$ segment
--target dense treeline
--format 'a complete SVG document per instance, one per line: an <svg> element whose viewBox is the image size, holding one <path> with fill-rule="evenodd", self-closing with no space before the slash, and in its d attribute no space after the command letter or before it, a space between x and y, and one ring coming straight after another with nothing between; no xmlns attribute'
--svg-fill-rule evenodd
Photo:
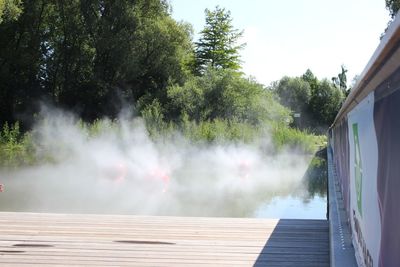
<svg viewBox="0 0 400 267"><path fill-rule="evenodd" d="M133 104L140 113L154 116L165 121L179 122L183 118L197 122L219 120L234 121L257 125L261 123L276 121L287 124L291 121L290 111L279 104L275 92L240 74L240 62L239 53L244 44L237 44L242 33L232 27L232 19L229 11L219 7L212 11L206 9L206 25L198 42L193 44L191 26L172 19L167 1L153 0L93 0L55 1L34 0L30 1L6 1L7 5L3 5L4 20L0 25L0 100L0 125L21 121L25 126L38 111L39 103L44 102L77 113L83 120L90 121L106 116L114 119L125 103ZM292 104L289 90L297 94L296 84L284 77L276 90L281 97L282 103L297 113L299 107ZM296 100L302 109L313 104L307 94ZM322 123L328 125L338 108L336 104ZM313 91L333 87L322 82ZM313 87L313 81L306 81ZM322 118L315 117L316 121Z"/></svg>
<svg viewBox="0 0 400 267"><path fill-rule="evenodd" d="M192 42L192 29L189 24L175 21L170 14L170 6L164 0L99 0L47 1L41 0L0 2L0 107L0 135L1 165L17 165L35 162L35 147L31 133L19 128L28 129L35 120L42 103L71 111L88 124L81 123L84 129L100 129L103 122L97 120L105 117L116 119L123 106L134 107L134 111L143 118L151 136L166 135L179 131L188 139L194 141L219 142L225 140L251 142L265 135L266 128L276 149L289 146L310 152L323 143L324 139L290 128L290 124L302 129L321 130L320 125L328 126L338 109L343 98L342 90L336 83L325 80L319 81L309 70L300 78L285 78L268 88L240 72L240 50L245 46L239 43L242 32L233 28L230 12L220 7L205 11L206 25L198 42ZM311 113L312 123L293 121L293 113ZM117 122L111 125L119 127Z"/></svg>
<svg viewBox="0 0 400 267"><path fill-rule="evenodd" d="M1 92L0 123L7 121L12 122L36 110L34 105L39 100L52 102L54 105L76 111L82 118L91 120L103 116L115 116L119 110L122 100L135 101L147 95L162 100L166 100L166 86L171 83L182 84L190 70L192 55L191 31L190 26L175 21L171 18L166 1L152 0L136 0L108 1L98 0L78 1L51 1L33 0L23 2L21 7L23 11L17 20L4 21L0 26L0 78Z"/></svg>
<svg viewBox="0 0 400 267"><path fill-rule="evenodd" d="M97 0L47 1L41 0L0 2L0 91L0 165L11 166L35 163L38 159L35 155L38 148L31 131L27 131L36 120L42 103L73 112L79 119L78 123L83 131L96 132L103 127L103 117L111 118L111 126L118 130L118 115L123 107L128 107L144 119L149 134L153 137L164 137L179 132L189 140L196 142L222 142L231 141L248 143L265 138L267 131L276 150L286 146L298 148L302 151L311 152L318 146L324 143L324 139L289 127L293 119L292 106L280 103L278 94L240 72L240 50L245 46L239 43L242 33L232 27L231 12L219 7L205 11L206 25L198 42L192 42L192 29L189 24L175 21L170 14L170 6L164 0Z"/></svg>
<svg viewBox="0 0 400 267"><path fill-rule="evenodd" d="M281 103L293 111L295 115L293 125L302 129L306 128L319 133L324 133L331 124L340 108L347 92L346 87L346 83L342 80L346 80L345 69L342 65L342 72L338 74L338 77L333 77L332 82L326 79L320 80L309 69L300 77L284 77L276 83L272 84L271 89L277 93L280 97Z"/></svg>

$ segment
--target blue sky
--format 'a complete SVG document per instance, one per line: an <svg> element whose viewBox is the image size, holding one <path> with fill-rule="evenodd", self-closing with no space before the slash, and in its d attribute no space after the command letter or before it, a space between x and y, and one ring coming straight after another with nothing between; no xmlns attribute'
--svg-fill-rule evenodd
<svg viewBox="0 0 400 267"><path fill-rule="evenodd" d="M348 68L348 79L349 85L356 74L360 74L375 50L379 43L379 37L386 27L389 17L384 0L338 0L334 1L322 0L289 0L285 1L269 0L250 0L246 1L234 0L170 0L173 11L173 17L179 21L183 20L192 24L196 34L203 29L205 22L204 8L214 9L218 5L231 11L234 27L244 31L242 42L248 43L246 47L241 53L243 64L243 71L248 75L254 76L259 82L267 85L285 75L292 76L301 76L309 67L318 78L330 78L339 73L342 63ZM195 39L199 36L195 35Z"/></svg>

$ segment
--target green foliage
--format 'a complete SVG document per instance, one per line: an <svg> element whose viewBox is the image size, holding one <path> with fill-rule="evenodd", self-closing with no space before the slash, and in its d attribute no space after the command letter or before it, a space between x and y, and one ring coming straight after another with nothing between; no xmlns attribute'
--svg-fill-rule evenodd
<svg viewBox="0 0 400 267"><path fill-rule="evenodd" d="M81 130L87 137L88 138L96 137L109 132L113 130L114 130L115 121L114 121L107 119L97 119L90 123L85 123L84 121L80 119L77 123L78 126Z"/></svg>
<svg viewBox="0 0 400 267"><path fill-rule="evenodd" d="M285 127L280 124L273 124L272 129L272 134L273 142L275 146L278 150L282 149L286 147L287 148L297 149L304 152L311 153L315 152L319 147L326 145L326 136L317 136L313 134L306 131L302 131L298 129Z"/></svg>
<svg viewBox="0 0 400 267"><path fill-rule="evenodd" d="M327 175L328 177L327 169L328 171L327 163L327 159L321 156L317 154L312 160L304 176L307 186L308 191L313 198L315 194L322 196L326 196L327 190L327 180L328 182ZM319 150L326 154L326 148L321 150Z"/></svg>
<svg viewBox="0 0 400 267"><path fill-rule="evenodd" d="M144 119L149 134L153 137L159 136L165 134L168 130L168 124L164 122L164 117L162 109L160 102L156 99L152 101L152 103L146 106L141 112L142 118Z"/></svg>
<svg viewBox="0 0 400 267"><path fill-rule="evenodd" d="M191 41L191 28L186 24L175 22L172 18L165 16L163 19L159 18L152 20L145 20L138 33L139 35L134 46L135 52L132 58L128 59L130 63L130 77L127 79L132 87L132 95L136 100L146 93L161 99L165 98L166 92L165 88L170 83L183 83L185 79L191 72L193 68L193 49Z"/></svg>
<svg viewBox="0 0 400 267"><path fill-rule="evenodd" d="M282 104L288 107L295 112L300 112L300 113L304 112L306 108L309 104L311 96L311 87L309 83L303 79L298 77L292 78L286 76L281 79L278 84L276 91L280 98Z"/></svg>
<svg viewBox="0 0 400 267"><path fill-rule="evenodd" d="M256 127L246 123L235 121L229 121L221 119L216 119L212 121L202 121L200 122L190 121L187 115L183 115L181 123L174 130L182 132L183 136L192 142L199 143L197 142L214 143L227 143L231 142L242 143L249 143L253 142L262 136L262 127L258 126Z"/></svg>
<svg viewBox="0 0 400 267"><path fill-rule="evenodd" d="M15 20L19 17L23 10L22 7L22 0L0 0L0 24L4 21L8 21Z"/></svg>
<svg viewBox="0 0 400 267"><path fill-rule="evenodd" d="M341 72L336 76L332 77L332 79L333 85L339 88L343 91L344 94L346 94L347 86L347 78L346 74L348 70L346 68L344 65L341 65Z"/></svg>
<svg viewBox="0 0 400 267"><path fill-rule="evenodd" d="M165 102L167 84L172 83L182 84L194 68L194 49L191 40L192 30L189 25L175 22L170 15L167 1L153 0L143 0L133 1L129 0L113 1L94 0L52 1L33 0L21 2L23 11L18 20L0 24L0 88L0 123L16 121L16 113L32 114L37 111L36 100L47 99L55 105L71 110L77 111L84 120L93 120L102 116L116 117L123 103L137 100L146 94Z"/></svg>
<svg viewBox="0 0 400 267"><path fill-rule="evenodd" d="M244 44L238 45L237 43L243 33L233 28L232 22L231 13L225 9L217 6L213 12L208 9L205 10L206 20L206 27L200 32L201 36L199 40L196 44L196 52L197 64L200 71L202 71L209 65L215 68L238 70L240 67L239 51L244 47Z"/></svg>
<svg viewBox="0 0 400 267"><path fill-rule="evenodd" d="M318 78L314 75L310 69L307 69L305 73L303 74L301 78L305 81L310 85L311 91L314 91L318 89L319 83Z"/></svg>
<svg viewBox="0 0 400 267"><path fill-rule="evenodd" d="M243 33L233 28L230 11L217 7L212 11L206 9L206 25L197 44L192 43L193 28L188 24L176 22L171 16L168 0L87 0L55 1L33 0L28 1L12 0L0 0L0 18L6 18L0 25L0 125L4 125L0 134L0 166L10 167L22 164L32 164L38 161L52 161L52 155L43 154L41 160L36 157L37 147L30 132L24 134L20 130L16 114L32 114L31 120L38 111L37 102L45 98L55 106L76 112L81 120L77 122L84 135L89 139L109 131L119 130L115 119L125 103L133 104L141 114L151 139L166 138L180 133L192 142L222 143L227 142L247 143L265 138L265 128L273 129L273 139L278 149L289 146L309 151L314 136L287 127L291 121L291 111L279 103L276 94L255 81L245 77L238 70L240 66L239 52L243 45L237 44ZM317 97L312 93L320 90L321 84L310 71L302 78L284 78L278 85L277 91L284 104L296 111L305 110L311 103L323 106L324 94L330 95L329 88L321 89L323 94ZM337 106L326 104L325 108L331 110ZM329 117L330 111L321 118Z"/></svg>
<svg viewBox="0 0 400 267"><path fill-rule="evenodd" d="M268 136L272 136L272 144L276 152L285 149L295 149L300 153L314 153L320 146L326 146L326 136L318 136L296 129L288 128L286 124L278 122L268 125L263 124L255 125L235 120L218 119L197 122L189 119L188 114L183 114L180 121L175 123L169 122L165 122L162 113L162 107L156 99L152 104L146 107L142 112L143 117L147 131L150 137L155 141L170 140L178 135L184 137L186 141L196 144L229 144L233 143L246 144L262 143ZM43 149L43 144L34 141L31 132L22 134L19 128L19 124L17 123L11 126L5 123L0 134L0 168L12 168L46 162L55 162L58 156L49 151ZM121 129L121 125L117 120L101 119L90 123L86 123L81 120L77 121L76 125L80 130L82 135L89 140L100 135L111 133L118 133ZM68 150L63 144L59 144L60 148Z"/></svg>
<svg viewBox="0 0 400 267"><path fill-rule="evenodd" d="M192 77L187 80L183 86L180 86L176 84L172 85L167 88L167 95L169 100L168 107L170 110L169 114L175 117L175 118L180 116L180 114L184 114L194 120L199 121L203 120L206 114L204 114L205 106L205 101L204 86L202 89L200 80L203 78L196 77Z"/></svg>
<svg viewBox="0 0 400 267"><path fill-rule="evenodd" d="M35 163L37 160L34 153L35 149L32 141L32 137L30 133L22 134L20 131L19 124L18 122L10 126L6 122L0 132L0 166L9 168L16 167L22 165L29 165Z"/></svg>
<svg viewBox="0 0 400 267"><path fill-rule="evenodd" d="M344 98L343 92L331 84L328 80L324 79L320 83L317 91L314 92L311 98L310 103L310 107L314 117L320 124L328 126L332 123L336 116L343 102Z"/></svg>
<svg viewBox="0 0 400 267"><path fill-rule="evenodd" d="M167 92L168 98L168 114L174 114L178 116L186 113L190 120L201 121L212 121L216 119L221 119L231 121L245 122L254 125L269 121L290 121L290 111L279 104L274 97L273 94L255 81L250 79L244 78L239 74L231 70L217 69L210 67L205 70L204 76L189 78L185 84L181 86L175 85L169 87Z"/></svg>
<svg viewBox="0 0 400 267"><path fill-rule="evenodd" d="M400 8L400 1L398 0L385 0L386 6L387 9L389 10L391 18L393 19L396 15Z"/></svg>
<svg viewBox="0 0 400 267"><path fill-rule="evenodd" d="M341 71L338 75L339 81L339 85L341 89L345 92L347 88L347 78L346 74L348 71L344 65L341 65Z"/></svg>
<svg viewBox="0 0 400 267"><path fill-rule="evenodd" d="M272 89L280 98L281 103L285 106L289 108L295 113L300 113L300 118L296 118L295 125L301 129L309 129L314 132L319 133L324 133L333 121L343 102L346 82L346 74L347 70L342 65L342 71L339 75L341 79L337 86L325 79L320 81L315 76L309 69L303 74L301 78L295 77L284 77L278 82L272 85ZM344 88L339 88L341 83Z"/></svg>
<svg viewBox="0 0 400 267"><path fill-rule="evenodd" d="M400 0L385 0L386 8L387 9L389 10L390 15L390 19L387 24L387 26L383 33L381 34L380 38L381 40L384 36L390 25L395 18L400 8Z"/></svg>

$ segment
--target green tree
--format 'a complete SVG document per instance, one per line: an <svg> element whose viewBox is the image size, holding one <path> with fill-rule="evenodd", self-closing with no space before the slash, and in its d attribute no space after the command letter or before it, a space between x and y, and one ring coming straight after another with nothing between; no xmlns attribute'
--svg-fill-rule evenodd
<svg viewBox="0 0 400 267"><path fill-rule="evenodd" d="M279 82L276 89L275 87L276 92L280 98L282 104L288 107L293 111L297 113L299 112L301 113L305 111L309 103L311 95L311 88L309 83L303 79L298 77L294 78L289 77L285 76Z"/></svg>
<svg viewBox="0 0 400 267"><path fill-rule="evenodd" d="M319 83L318 79L313 73L310 69L307 69L305 73L303 74L301 78L309 84L312 91L318 88Z"/></svg>
<svg viewBox="0 0 400 267"><path fill-rule="evenodd" d="M340 89L342 89L344 93L347 89L347 78L346 74L348 71L343 64L342 66L341 64L341 72L338 74L339 84Z"/></svg>
<svg viewBox="0 0 400 267"><path fill-rule="evenodd" d="M167 2L158 0L140 0L136 1L128 0L115 1L107 0L93 0L89 1L79 1L81 12L84 18L83 22L74 22L70 25L82 25L81 34L83 42L79 51L84 54L73 59L66 60L66 62L77 62L77 64L68 64L68 66L82 66L79 62L84 58L92 59L87 72L82 72L85 76L78 80L85 81L81 85L81 91L76 89L80 87L70 82L65 86L72 86L72 91L65 90L64 98L60 99L61 103L65 102L70 107L77 104L79 98L83 101L79 106L84 106L89 118L96 117L100 114L114 116L121 108L121 98L127 101L135 101L145 96L151 103L154 98L158 98L163 103L166 98L166 88L169 82L183 83L185 76L189 71L187 67L193 50L191 42L191 29L186 24L178 23L171 18ZM70 48L80 44L79 40L69 39L72 43L66 47ZM65 45L63 39L57 38L55 41ZM80 15L78 10L76 13L78 20ZM76 73L73 77L80 77ZM64 50L58 49L62 54ZM55 66L60 66L56 62Z"/></svg>
<svg viewBox="0 0 400 267"><path fill-rule="evenodd" d="M240 59L239 52L244 46L244 44L237 44L240 38L243 34L243 32L233 28L232 22L231 13L225 9L217 6L213 12L208 9L205 10L206 20L206 25L202 31L200 32L201 36L198 42L196 42L196 54L197 64L200 71L204 71L204 70L208 64L215 68L230 69L236 70L240 69Z"/></svg>
<svg viewBox="0 0 400 267"><path fill-rule="evenodd" d="M29 1L23 1L23 11L17 21L11 20L0 24L0 106L0 123L8 122L13 123L19 116L32 113L30 107L34 107L40 96L44 94L42 83L42 78L39 74L43 66L43 58L44 30L50 5L48 1L34 0Z"/></svg>
<svg viewBox="0 0 400 267"><path fill-rule="evenodd" d="M342 91L345 96L347 93L347 76L346 74L348 71L344 65L341 65L341 71L338 75L331 78L332 82L333 85L338 88L342 90Z"/></svg>
<svg viewBox="0 0 400 267"><path fill-rule="evenodd" d="M4 19L5 20L15 20L19 17L22 12L22 0L0 0L0 23L2 23Z"/></svg>
<svg viewBox="0 0 400 267"><path fill-rule="evenodd" d="M79 113L83 119L91 120L104 116L116 116L123 102L136 100L146 95L150 98L149 103L156 97L163 103L167 100L166 86L170 83L183 84L187 76L192 72L194 57L190 25L175 22L170 15L167 1L159 0L123 0L119 1L103 0L81 0L59 1L31 0L22 2L21 10L25 10L16 21L12 20L0 24L0 99L0 123L7 121L12 122L16 120L16 115L30 114L34 113L37 101L44 98L56 105Z"/></svg>
<svg viewBox="0 0 400 267"><path fill-rule="evenodd" d="M295 120L295 125L301 128L307 128L318 133L324 133L333 121L342 104L344 97L344 91L337 86L325 79L321 81L308 69L302 76L301 78L295 77L284 77L272 87L280 98L280 102L285 106L289 108L293 111L300 114L300 119ZM342 82L346 81L342 77ZM346 70L343 67L342 72Z"/></svg>
<svg viewBox="0 0 400 267"><path fill-rule="evenodd" d="M387 26L383 33L381 34L380 39L382 39L383 38L391 23L394 19L400 8L400 0L385 0L386 7L389 11L391 19L388 21Z"/></svg>
<svg viewBox="0 0 400 267"><path fill-rule="evenodd" d="M232 121L244 122L255 125L268 121L287 121L289 116L289 111L285 108L274 98L272 93L252 79L243 78L240 74L232 70L216 69L210 66L205 71L204 76L196 76L189 78L183 86L174 85L169 87L168 91L169 103L168 109L170 114L175 114L178 119L180 115L187 114L189 120L193 120L197 122L206 121L213 121L217 119Z"/></svg>
<svg viewBox="0 0 400 267"><path fill-rule="evenodd" d="M163 104L166 100L166 89L169 84L174 83L183 84L187 76L191 74L191 67L193 59L193 47L191 41L191 28L188 24L178 23L166 15L164 18L145 19L138 30L132 56L126 78L132 91L132 95L136 99L149 94L160 99Z"/></svg>
<svg viewBox="0 0 400 267"><path fill-rule="evenodd" d="M335 87L332 83L325 79L320 82L317 90L313 92L310 101L310 109L316 121L318 122L319 126L327 127L331 125L337 114L342 104L344 97L343 91Z"/></svg>

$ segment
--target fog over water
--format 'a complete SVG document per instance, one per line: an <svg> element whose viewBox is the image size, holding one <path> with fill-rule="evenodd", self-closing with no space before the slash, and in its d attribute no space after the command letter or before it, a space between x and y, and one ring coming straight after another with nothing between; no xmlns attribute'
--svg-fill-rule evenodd
<svg viewBox="0 0 400 267"><path fill-rule="evenodd" d="M0 170L0 183L5 184L5 190L0 195L0 211L19 211L73 213L138 214L162 215L252 217L261 205L267 203L277 196L308 195L302 179L312 158L295 151L286 150L276 153L267 135L260 143L251 145L229 144L217 145L193 144L177 133L173 137L155 141L150 138L142 120L128 115L121 116L116 122L102 121L99 133L91 135L78 124L74 116L57 111L51 111L34 127L33 134L34 143L38 148L38 157L44 159L41 165L15 170Z"/></svg>

